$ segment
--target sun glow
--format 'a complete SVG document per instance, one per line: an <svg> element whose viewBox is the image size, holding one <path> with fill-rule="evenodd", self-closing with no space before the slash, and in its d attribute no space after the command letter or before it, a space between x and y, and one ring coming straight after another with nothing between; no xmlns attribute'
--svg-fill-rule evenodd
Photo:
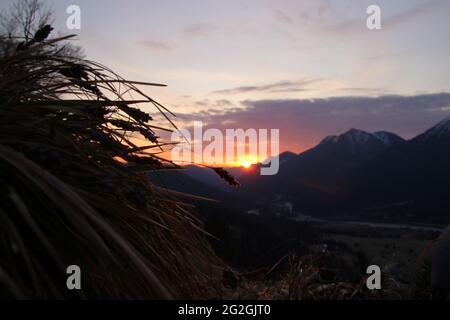
<svg viewBox="0 0 450 320"><path fill-rule="evenodd" d="M247 169L251 167L252 163L246 161L242 163L242 166Z"/></svg>
<svg viewBox="0 0 450 320"><path fill-rule="evenodd" d="M259 163L259 158L256 156L246 156L245 158L238 162L240 166L246 169L250 169L253 165Z"/></svg>

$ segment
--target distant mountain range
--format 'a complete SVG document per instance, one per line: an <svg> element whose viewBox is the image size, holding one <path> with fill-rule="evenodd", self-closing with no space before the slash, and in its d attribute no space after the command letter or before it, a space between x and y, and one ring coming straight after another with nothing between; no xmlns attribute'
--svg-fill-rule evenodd
<svg viewBox="0 0 450 320"><path fill-rule="evenodd" d="M343 134L326 137L315 147L300 154L285 152L280 155L280 170L276 176L259 176L258 164L249 170L234 167L231 172L240 180L242 187L235 189L228 188L225 183L210 170L189 165L185 170L186 176L195 183L206 186L208 196L218 195L222 199L221 193L226 193L228 199L234 196L240 199L245 210L281 198L293 204L294 210L311 214L331 215L369 211L379 207L381 211L390 208L398 208L400 203L406 206L409 213L414 212L420 215L443 215L450 216L450 117L411 140L406 140L393 133L383 131L373 133L352 129ZM201 187L186 187L192 191Z"/></svg>
<svg viewBox="0 0 450 320"><path fill-rule="evenodd" d="M403 139L394 134L386 132L368 133L354 128L341 135L327 137L315 147L294 157L291 157L280 165L279 173L274 176L260 176L257 169L254 174L241 177L242 189L240 191L259 201L262 194L265 199L281 195L293 203L296 208L307 211L316 211L324 213L330 213L352 207L349 191L354 180L355 174L364 164L383 153L404 143ZM281 159L286 156L282 154Z"/></svg>
<svg viewBox="0 0 450 320"><path fill-rule="evenodd" d="M424 133L395 147L390 149L367 162L355 173L353 187L350 193L364 205L378 205L403 201L407 201L412 204L414 208L426 214L434 214L450 216L450 119L449 117Z"/></svg>

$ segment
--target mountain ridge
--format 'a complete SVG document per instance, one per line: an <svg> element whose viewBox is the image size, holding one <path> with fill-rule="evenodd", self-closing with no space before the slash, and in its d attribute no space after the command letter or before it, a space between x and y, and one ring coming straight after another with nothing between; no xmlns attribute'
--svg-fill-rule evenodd
<svg viewBox="0 0 450 320"><path fill-rule="evenodd" d="M259 200L267 199L279 194L292 201L298 210L312 212L337 212L350 211L387 203L401 202L416 203L421 209L432 208L434 212L441 205L445 208L450 208L450 203L440 200L450 185L450 169L446 169L450 160L450 119L446 118L430 129L408 141L393 133L385 131L379 131L372 133L356 129L351 129L340 135L327 136L319 144L281 165L278 175L271 177L265 177L254 175L242 178L243 192Z"/></svg>
<svg viewBox="0 0 450 320"><path fill-rule="evenodd" d="M297 212L324 215L337 215L350 212L363 212L365 208L388 207L389 203L404 203L411 207L412 212L420 211L422 215L438 213L450 209L450 201L446 195L450 185L450 127L450 119L447 118L412 139L406 140L393 133L385 131L368 132L356 129L351 129L339 135L326 137L314 147L299 154L284 152L280 154L280 169L276 176L261 176L258 169L262 164L255 164L250 169L234 168L232 174L239 173L238 179L243 185L239 188L226 188L227 199L248 210L267 206L274 199L282 199L291 203ZM192 189L201 190L205 193L215 192L215 185L208 184L214 188L201 188L190 182ZM193 171L209 170L197 168ZM215 173L208 171L208 176ZM194 179L197 174L190 174ZM198 179L201 183L209 182ZM239 198L239 201L229 200Z"/></svg>

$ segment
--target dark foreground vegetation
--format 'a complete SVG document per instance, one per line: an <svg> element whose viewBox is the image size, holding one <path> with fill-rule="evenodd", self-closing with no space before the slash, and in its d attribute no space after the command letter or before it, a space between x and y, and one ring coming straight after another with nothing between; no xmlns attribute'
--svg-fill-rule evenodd
<svg viewBox="0 0 450 320"><path fill-rule="evenodd" d="M138 88L136 83L125 80L101 64L83 59L67 42L72 36L52 37L52 26L45 24L46 16L39 16L39 2L22 0L21 5L33 5L25 11L16 11L2 33L0 41L0 262L0 298L163 298L205 298L220 296L211 281L222 265L206 242L196 219L188 210L189 206L174 200L167 191L163 191L147 182L146 173L171 164L151 153L164 146L157 140L158 130L169 130L152 125L152 117L138 108L138 104L146 104L165 115L170 130L169 111ZM83 273L82 291L69 291L66 286L66 268L70 265L79 265ZM138 147L132 141L135 135L142 135L148 142L145 147ZM19 20L26 12L30 13L24 21Z"/></svg>
<svg viewBox="0 0 450 320"><path fill-rule="evenodd" d="M156 84L128 81L101 64L84 59L78 49L68 44L74 36L54 37L47 13L39 16L40 8L38 1L23 1L4 26L0 37L0 298L39 299L171 299L175 298L192 299L235 298L244 299L377 299L430 298L428 259L420 258L433 234L408 234L394 237L388 229L370 237L364 228L353 234L336 227L296 222L282 217L242 215L231 205L201 201L149 182L149 174L175 167L157 154L167 146L158 137L160 131L170 131L173 127L170 111L142 91L141 86L160 86ZM391 264L383 276L383 290L369 291L365 285L365 266L370 263ZM66 268L71 265L81 266L83 291L69 291L66 286ZM166 127L155 123L149 113L143 111L139 106L151 107L166 118ZM408 264L417 262L417 268L402 269L399 274L395 263ZM224 170L215 171L231 184L237 184ZM137 146L134 139L138 136L147 140L146 146ZM395 253L401 257L385 257Z"/></svg>

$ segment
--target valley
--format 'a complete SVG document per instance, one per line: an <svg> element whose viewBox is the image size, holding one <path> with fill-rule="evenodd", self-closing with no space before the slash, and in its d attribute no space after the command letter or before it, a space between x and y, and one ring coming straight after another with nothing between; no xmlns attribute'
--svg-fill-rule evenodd
<svg viewBox="0 0 450 320"><path fill-rule="evenodd" d="M210 241L215 251L241 275L258 270L273 271L255 282L243 284L242 292L238 291L233 293L257 298L259 293L252 292L259 286L268 290L275 290L271 294L287 298L286 292L279 293L278 287L286 287L287 272L292 268L287 261L288 257L318 257L327 256L317 268L331 272L337 281L356 283L364 277L365 267L371 264L379 265L384 273L396 281L405 290L412 290L417 277L421 278L421 263L427 263L430 246L450 222L450 204L447 197L450 172L447 165L450 161L450 119L446 119L424 133L410 140L405 140L395 134L387 132L368 133L360 130L352 129L340 135L326 137L315 147L300 154L289 152L280 154L280 170L276 176L260 176L257 164L247 168L230 168L230 172L239 180L242 186L237 188L230 187L210 169L191 166L184 167L175 172L159 173L157 179L151 177L152 182L159 183L167 188L208 198L215 201L199 200L188 200L196 206L196 212L204 224L206 231L217 238Z"/></svg>

